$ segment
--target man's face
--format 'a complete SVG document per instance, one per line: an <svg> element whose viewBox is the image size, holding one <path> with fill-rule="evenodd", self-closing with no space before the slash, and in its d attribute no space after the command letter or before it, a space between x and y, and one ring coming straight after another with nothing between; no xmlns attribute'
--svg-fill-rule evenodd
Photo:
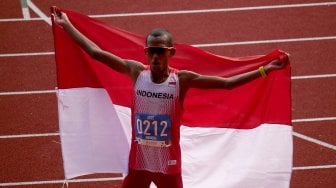
<svg viewBox="0 0 336 188"><path fill-rule="evenodd" d="M147 45L145 48L145 53L152 72L156 74L162 74L167 72L169 59L174 55L175 51L174 47L169 47L167 44L167 36L163 35L164 36L152 37L154 36L149 36L147 40Z"/></svg>

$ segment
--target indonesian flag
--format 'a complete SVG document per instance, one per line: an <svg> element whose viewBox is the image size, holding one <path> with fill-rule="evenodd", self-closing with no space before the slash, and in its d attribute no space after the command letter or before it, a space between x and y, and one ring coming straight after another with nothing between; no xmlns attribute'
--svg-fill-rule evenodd
<svg viewBox="0 0 336 188"><path fill-rule="evenodd" d="M242 188L267 187L278 188L289 187L292 168L292 140L290 82L290 65L283 69L271 72L265 79L261 77L246 84L230 90L220 89L190 89L185 98L181 129L182 167L183 184L185 188ZM127 173L131 134L131 113L130 109L133 95L133 85L130 78L113 70L89 57L58 25L53 24L57 69L59 123L65 174L66 180L82 175L94 173ZM180 70L191 70L202 74L226 77L257 69L271 60L280 56L284 52L277 50L265 55L261 55L250 57L232 58L215 55L192 46L175 43L177 52L170 62L170 66ZM75 12L64 10L76 28L102 48L122 58L135 60L147 64L143 49L146 38L114 27Z"/></svg>

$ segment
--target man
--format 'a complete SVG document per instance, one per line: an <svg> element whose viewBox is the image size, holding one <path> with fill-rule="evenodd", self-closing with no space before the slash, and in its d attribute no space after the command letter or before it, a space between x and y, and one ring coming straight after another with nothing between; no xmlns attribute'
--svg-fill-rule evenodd
<svg viewBox="0 0 336 188"><path fill-rule="evenodd" d="M129 159L129 173L126 177L123 183L123 188L148 188L152 181L160 188L182 188L181 166L180 133L180 122L182 111L182 106L185 95L189 88L218 88L229 89L245 83L258 77L265 76L273 70L279 69L283 68L288 61L287 56L283 56L273 60L263 67L253 71L226 78L199 74L188 70L175 70L169 66L169 60L174 56L175 52L172 36L169 32L163 29L156 29L149 33L146 39L146 45L144 49L148 62L148 66L136 61L123 59L113 54L102 49L78 31L71 23L66 14L55 9L53 13L54 21L66 31L81 48L85 51L93 58L105 64L111 68L121 73L128 75L133 81L135 94L132 109L132 136L131 149Z"/></svg>

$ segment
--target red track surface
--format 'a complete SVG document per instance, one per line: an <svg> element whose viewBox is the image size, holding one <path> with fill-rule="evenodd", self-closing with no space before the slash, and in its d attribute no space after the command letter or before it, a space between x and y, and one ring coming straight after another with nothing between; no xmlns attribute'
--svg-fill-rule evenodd
<svg viewBox="0 0 336 188"><path fill-rule="evenodd" d="M24 91L53 90L56 86L56 75L54 59L53 55L28 56L24 55L14 56L9 54L40 52L53 52L53 41L51 27L43 20L27 21L19 20L15 21L0 21L0 120L0 136L46 133L58 133L57 102L55 93L19 95L7 92ZM179 14L151 16L113 17L100 18L100 20L126 30L144 35L154 27L166 27L174 34L176 41L181 43L198 44L282 39L336 36L336 5L293 8L270 9L211 13ZM0 138L0 183L17 182L51 181L64 179L60 142L59 136L38 137ZM228 8L308 3L319 2L312 0L279 1L259 0L251 1L195 0L191 2L176 0L172 1L154 0L144 3L135 3L129 0L112 2L108 0L92 1L79 1L33 0L34 4L47 15L49 15L49 7L53 5L91 15L142 12ZM224 46L212 47L204 47L204 49L217 54L227 56L244 56L268 53L277 48L282 49L291 53L292 71L293 76L336 74L336 39L325 40ZM336 186L336 151L294 136L294 167L334 165L332 168L320 169L293 170L291 187L295 188L308 187L320 187L327 188ZM336 117L336 76L324 78L294 79L292 83L292 115L293 119ZM330 144L336 146L336 120L323 121L293 122L294 131ZM11 18L22 18L20 1L0 0L0 20ZM72 183L70 187L120 187L120 181L104 181L106 182ZM61 187L61 184L43 184L17 187ZM87 178L114 177L112 173L80 177ZM38 17L31 9L31 17Z"/></svg>

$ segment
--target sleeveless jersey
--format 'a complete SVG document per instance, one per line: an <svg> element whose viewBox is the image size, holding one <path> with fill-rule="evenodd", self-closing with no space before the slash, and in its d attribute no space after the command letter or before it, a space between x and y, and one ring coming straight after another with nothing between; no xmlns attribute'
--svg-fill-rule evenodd
<svg viewBox="0 0 336 188"><path fill-rule="evenodd" d="M171 69L168 77L165 82L158 84L151 81L151 71L147 68L146 70L142 71L138 77L134 87L135 91L132 112L132 139L129 164L129 167L135 170L144 170L152 172L157 172L167 174L175 174L181 172L181 164L180 135L180 122L181 106L179 100L179 83L176 71Z"/></svg>

